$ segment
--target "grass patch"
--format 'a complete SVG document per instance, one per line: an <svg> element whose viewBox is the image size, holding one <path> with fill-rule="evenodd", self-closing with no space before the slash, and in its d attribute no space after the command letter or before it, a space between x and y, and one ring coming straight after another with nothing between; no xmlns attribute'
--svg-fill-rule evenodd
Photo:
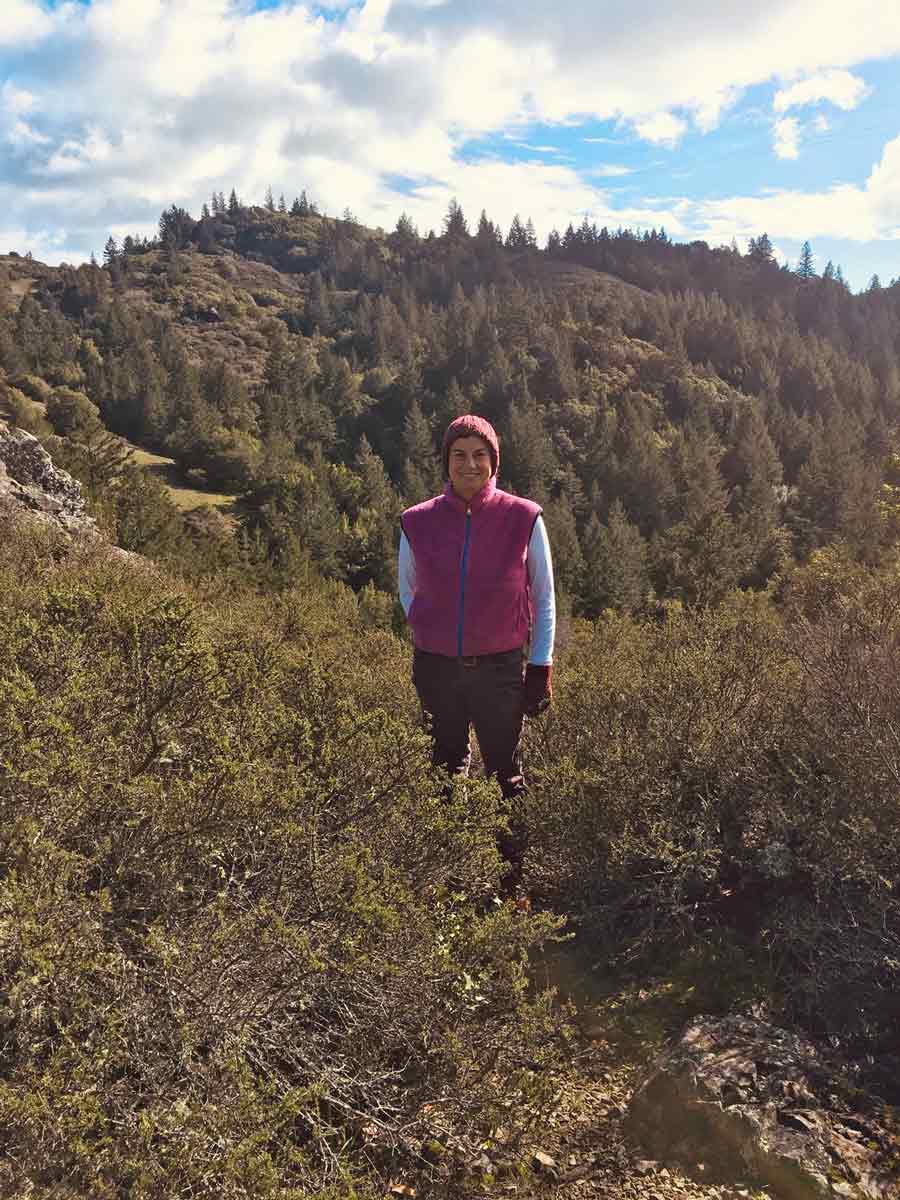
<svg viewBox="0 0 900 1200"><path fill-rule="evenodd" d="M189 511L201 506L209 506L225 512L232 512L237 498L234 494L214 492L195 488L186 485L173 458L146 450L128 443L132 450L135 463L157 476L165 485L172 501L181 511Z"/></svg>

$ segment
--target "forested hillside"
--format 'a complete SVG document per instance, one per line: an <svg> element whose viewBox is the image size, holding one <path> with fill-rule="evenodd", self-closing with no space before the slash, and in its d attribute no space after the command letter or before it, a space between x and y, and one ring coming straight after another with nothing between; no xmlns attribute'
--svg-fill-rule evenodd
<svg viewBox="0 0 900 1200"><path fill-rule="evenodd" d="M40 402L52 427L71 441L69 464L91 488L120 468L101 464L102 427L172 455L193 484L240 495L241 531L255 558L287 579L305 561L326 577L392 593L397 514L440 485L436 448L448 420L469 408L488 416L502 434L504 484L545 504L562 592L576 614L594 615L607 607L640 612L653 599L715 604L734 586L760 588L818 547L840 540L860 561L873 562L896 540L896 428L900 398L900 286L851 295L832 265L818 278L806 257L796 272L777 267L764 234L742 256L736 249L674 244L664 234L570 228L538 250L529 224L516 221L505 238L483 213L474 232L453 204L441 235L420 236L404 216L390 234L319 215L304 195L292 205L247 206L219 194L198 220L174 207L162 214L158 241L108 242L103 266L50 269L10 256L1 261L8 296L0 332L0 365L6 409L28 428L41 429ZM119 512L115 534L137 549L150 547L140 522Z"/></svg>
<svg viewBox="0 0 900 1200"><path fill-rule="evenodd" d="M533 1149L564 1118L606 1146L617 1115L584 1099L604 1040L579 1041L563 1010L535 988L531 966L565 924L595 971L641 998L668 997L654 1045L695 1012L754 1011L822 1040L846 1075L849 1107L865 1092L887 1124L897 1100L900 973L900 699L900 491L900 285L851 296L838 274L778 268L764 235L746 253L581 226L537 247L526 220L502 236L484 215L473 232L455 204L440 235L420 236L405 217L390 234L319 214L308 200L250 208L219 194L199 219L170 208L154 242L107 243L104 265L50 268L13 254L0 258L0 415L39 436L57 464L76 474L107 537L155 562L147 568L0 512L0 1191L39 1197L322 1197L584 1194L535 1175ZM437 447L448 419L473 409L501 431L501 482L544 503L567 620L557 646L554 707L525 730L529 793L511 815L492 784L447 781L430 769L393 593L399 511L441 486ZM533 911L499 900L496 836L512 816L528 836L525 870ZM186 511L123 441L173 457L184 484L232 505ZM621 1138L594 1195L634 1194ZM894 1144L879 1169L898 1172Z"/></svg>

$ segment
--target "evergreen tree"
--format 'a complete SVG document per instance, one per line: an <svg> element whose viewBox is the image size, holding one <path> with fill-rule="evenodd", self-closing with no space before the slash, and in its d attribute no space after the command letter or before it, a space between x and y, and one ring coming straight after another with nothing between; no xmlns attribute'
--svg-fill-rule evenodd
<svg viewBox="0 0 900 1200"><path fill-rule="evenodd" d="M414 400L410 405L404 424L402 440L405 461L404 468L404 493L409 504L416 503L440 492L440 465L435 449L431 428L418 403Z"/></svg>
<svg viewBox="0 0 900 1200"><path fill-rule="evenodd" d="M264 205L265 209L273 214L276 210L276 206L271 186L267 186L264 201Z"/></svg>
<svg viewBox="0 0 900 1200"><path fill-rule="evenodd" d="M505 244L508 249L517 251L525 249L528 245L525 229L522 225L518 214L515 214L512 220Z"/></svg>
<svg viewBox="0 0 900 1200"><path fill-rule="evenodd" d="M813 255L811 245L809 241L805 241L802 246L801 253L797 269L797 274L799 278L806 280L812 279L815 275Z"/></svg>
<svg viewBox="0 0 900 1200"><path fill-rule="evenodd" d="M649 590L647 545L636 525L629 521L621 502L617 500L611 507L607 522L602 522L595 511L590 518L584 536L584 551L585 569L581 593L582 609L587 616L595 616L607 608L628 612L637 611L646 601Z"/></svg>
<svg viewBox="0 0 900 1200"><path fill-rule="evenodd" d="M444 236L451 238L469 237L468 225L462 210L455 197L450 201L444 221Z"/></svg>
<svg viewBox="0 0 900 1200"><path fill-rule="evenodd" d="M757 264L766 265L774 265L774 251L770 240L767 234L763 233L759 238L755 239L751 238L749 243L748 254L749 259Z"/></svg>

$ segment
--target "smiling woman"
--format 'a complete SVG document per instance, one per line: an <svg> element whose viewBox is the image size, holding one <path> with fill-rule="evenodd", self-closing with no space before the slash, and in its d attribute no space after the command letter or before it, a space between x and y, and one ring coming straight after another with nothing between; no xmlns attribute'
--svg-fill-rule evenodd
<svg viewBox="0 0 900 1200"><path fill-rule="evenodd" d="M444 436L443 461L447 484L442 495L406 510L402 518L399 579L402 603L412 630L415 647L413 677L425 719L434 739L433 762L453 774L466 775L470 761L470 725L474 726L487 776L495 777L506 800L515 803L525 790L519 748L524 716L537 717L550 703L555 606L551 556L539 505L496 488L500 444L495 431L487 420L470 414L455 419ZM509 865L503 886L512 894L518 885L524 848L513 813L513 832L500 840L500 850Z"/></svg>

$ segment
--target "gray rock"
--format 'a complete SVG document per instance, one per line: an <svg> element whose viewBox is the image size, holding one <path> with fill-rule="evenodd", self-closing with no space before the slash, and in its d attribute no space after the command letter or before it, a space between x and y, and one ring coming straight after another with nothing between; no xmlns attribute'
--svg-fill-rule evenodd
<svg viewBox="0 0 900 1200"><path fill-rule="evenodd" d="M99 535L96 523L88 514L79 483L66 472L55 467L50 456L33 435L0 421L0 498L13 513L21 512L56 526L69 534Z"/></svg>
<svg viewBox="0 0 900 1200"><path fill-rule="evenodd" d="M50 455L33 435L0 420L0 532L5 523L16 518L36 521L61 534L70 548L81 547L95 553L99 550L106 557L145 569L153 569L149 560L112 544L105 539L87 510L79 482L65 471L55 466Z"/></svg>
<svg viewBox="0 0 900 1200"><path fill-rule="evenodd" d="M862 1200L898 1200L900 1181L896 1166L900 1144L876 1117L832 1108L822 1097L847 1092L814 1045L792 1034L750 1016L721 1018L700 1017L689 1025L676 1047L663 1055L633 1095L626 1124L627 1131L654 1159L676 1161L688 1167L702 1160L709 1174L724 1180L753 1178L782 1200L820 1200L841 1195Z"/></svg>

